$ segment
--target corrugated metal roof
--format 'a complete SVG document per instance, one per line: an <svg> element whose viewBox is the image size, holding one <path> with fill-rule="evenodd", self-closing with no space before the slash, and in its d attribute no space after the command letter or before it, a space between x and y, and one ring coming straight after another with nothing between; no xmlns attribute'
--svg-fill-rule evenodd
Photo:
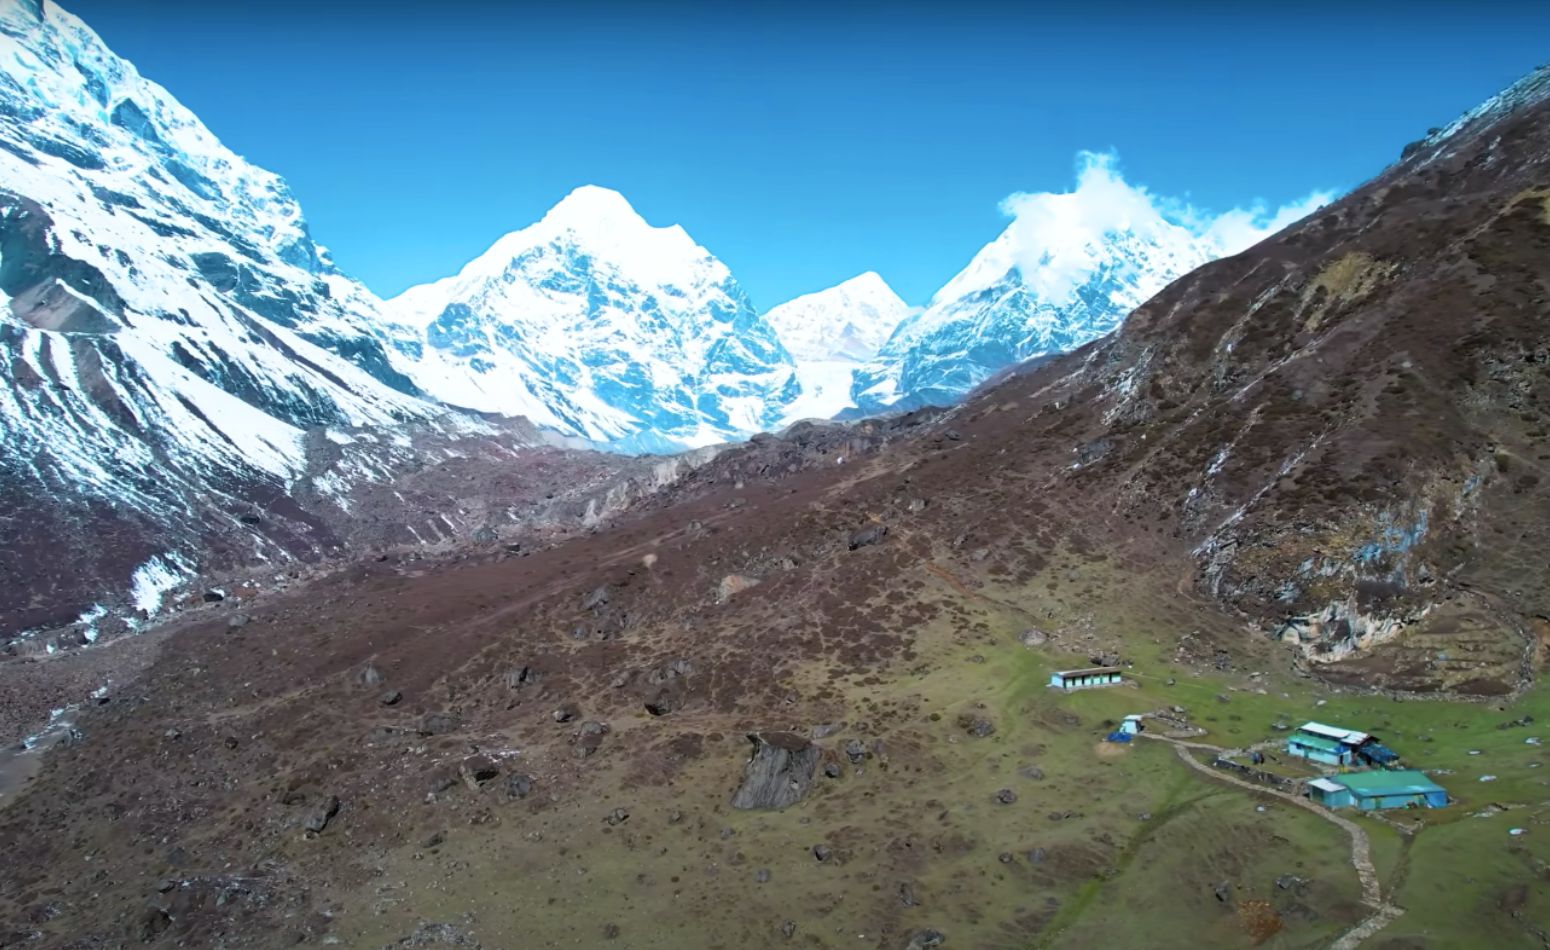
<svg viewBox="0 0 1550 950"><path fill-rule="evenodd" d="M1064 677L1087 676L1105 674L1115 674L1123 672L1118 667L1099 667L1095 668L1061 671L1057 671L1056 675Z"/></svg>
<svg viewBox="0 0 1550 950"><path fill-rule="evenodd" d="M1300 727L1300 731L1322 736L1349 744L1358 745L1371 738L1368 734L1356 731L1310 721Z"/></svg>
<svg viewBox="0 0 1550 950"><path fill-rule="evenodd" d="M1332 780L1343 785L1359 796L1371 796L1405 794L1423 794L1445 790L1417 770L1405 770L1385 771L1377 770L1365 772L1350 773L1336 777Z"/></svg>
<svg viewBox="0 0 1550 950"><path fill-rule="evenodd" d="M1345 748L1340 742L1315 735L1300 734L1292 737L1292 741L1300 745L1334 754L1344 753Z"/></svg>
<svg viewBox="0 0 1550 950"><path fill-rule="evenodd" d="M1342 785L1325 778L1320 778L1308 781L1309 786L1323 792L1343 792L1347 790L1345 786Z"/></svg>

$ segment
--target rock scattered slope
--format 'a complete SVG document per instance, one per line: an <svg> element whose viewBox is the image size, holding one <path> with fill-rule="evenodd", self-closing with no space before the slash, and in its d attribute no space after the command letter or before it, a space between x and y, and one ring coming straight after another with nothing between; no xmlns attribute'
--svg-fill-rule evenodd
<svg viewBox="0 0 1550 950"><path fill-rule="evenodd" d="M1286 809L1259 814L1239 798L1181 800L1160 749L1099 747L1117 703L1185 715L1228 745L1264 741L1276 721L1323 709L1393 724L1409 756L1443 770L1470 811L1496 801L1527 814L1543 799L1538 748L1522 741L1525 705L1544 721L1545 692L1496 708L1543 660L1550 577L1538 546L1550 517L1543 454L1550 390L1544 307L1550 262L1550 72L1543 72L1462 124L1416 144L1370 184L1243 254L1197 268L1138 309L1117 333L983 389L958 408L841 425L800 425L729 449L606 525L532 558L478 548L439 562L364 561L318 585L244 594L118 647L161 647L138 667L106 667L106 690L0 819L14 887L0 889L7 942L79 947L143 941L241 947L285 943L692 944L705 939L772 947L813 934L895 948L943 932L951 946L1099 945L1117 933L1161 933L1325 947L1369 915L1356 878L1331 872L1328 841ZM1533 943L1540 866L1504 834L1517 817L1478 818L1491 835L1417 834L1415 861L1460 856L1492 873L1461 876L1446 896L1399 873L1400 899L1457 901L1427 924L1442 945ZM1130 667L1135 686L1088 704L1040 687L1049 668L1115 660ZM1493 697L1493 703L1435 705L1331 691L1318 681ZM756 798L786 812L729 808L748 773L749 733L779 739L797 758L755 754ZM61 678L68 663L0 661L3 685ZM1487 767L1502 780L1483 787L1462 773ZM722 596L729 575L759 581Z"/></svg>
<svg viewBox="0 0 1550 950"><path fill-rule="evenodd" d="M1356 191L1243 254L1202 267L1135 310L1117 334L1042 366L1016 387L1034 395L1022 436L1042 452L1033 489L1045 497L1098 499L1091 516L1180 545L1192 562L1191 586L1291 646L1324 675L1363 685L1489 693L1510 691L1526 676L1550 633L1550 578L1528 539L1550 520L1541 443L1550 424L1550 364L1546 351L1546 249L1550 247L1550 71L1542 69L1443 131L1405 148L1402 160Z"/></svg>

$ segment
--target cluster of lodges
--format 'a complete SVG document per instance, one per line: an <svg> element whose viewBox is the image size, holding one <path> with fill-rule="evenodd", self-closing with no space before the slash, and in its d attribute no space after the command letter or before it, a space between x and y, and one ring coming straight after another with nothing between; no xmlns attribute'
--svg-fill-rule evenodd
<svg viewBox="0 0 1550 950"><path fill-rule="evenodd" d="M1310 799L1331 808L1353 807L1362 810L1446 806L1449 801L1446 791L1418 770L1400 768L1399 756L1371 734L1310 721L1300 727L1286 739L1285 750L1291 756L1343 770L1339 773L1312 779L1304 785ZM1049 687L1065 691L1117 685L1124 682L1120 668L1105 666L1052 672ZM1128 742L1143 729L1141 715L1130 715L1106 739L1110 742Z"/></svg>
<svg viewBox="0 0 1550 950"><path fill-rule="evenodd" d="M1309 721L1288 737L1285 748L1288 755L1327 765L1360 770L1316 778L1305 784L1311 800L1332 808L1347 807L1368 810L1416 807L1441 808L1449 803L1446 791L1417 770L1398 768L1400 757L1370 734Z"/></svg>

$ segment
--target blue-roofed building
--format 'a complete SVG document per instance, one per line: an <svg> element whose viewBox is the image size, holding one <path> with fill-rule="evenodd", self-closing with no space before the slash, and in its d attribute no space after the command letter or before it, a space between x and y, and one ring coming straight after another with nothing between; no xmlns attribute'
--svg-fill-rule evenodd
<svg viewBox="0 0 1550 950"><path fill-rule="evenodd" d="M1364 761L1375 766L1386 768L1396 765L1399 760L1398 754L1375 739L1370 739L1369 741L1358 747L1356 751L1359 758Z"/></svg>

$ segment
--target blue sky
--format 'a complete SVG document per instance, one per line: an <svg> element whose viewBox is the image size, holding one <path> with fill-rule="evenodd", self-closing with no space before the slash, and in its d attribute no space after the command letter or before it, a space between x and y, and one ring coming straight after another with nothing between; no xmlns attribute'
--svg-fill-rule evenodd
<svg viewBox="0 0 1550 950"><path fill-rule="evenodd" d="M877 269L911 304L922 304L1008 223L999 206L1012 192L1069 191L1079 150L1116 151L1126 180L1204 210L1292 203L1316 189L1349 189L1397 156L1402 146L1498 90L1546 58L1550 4L1284 4L1092 4L874 3L837 10L818 4L679 4L346 2L165 0L69 0L64 5L192 109L234 150L286 177L339 266L385 296L453 272L502 234L530 223L577 184L616 187L654 224L678 223L729 265L760 308Z"/></svg>

